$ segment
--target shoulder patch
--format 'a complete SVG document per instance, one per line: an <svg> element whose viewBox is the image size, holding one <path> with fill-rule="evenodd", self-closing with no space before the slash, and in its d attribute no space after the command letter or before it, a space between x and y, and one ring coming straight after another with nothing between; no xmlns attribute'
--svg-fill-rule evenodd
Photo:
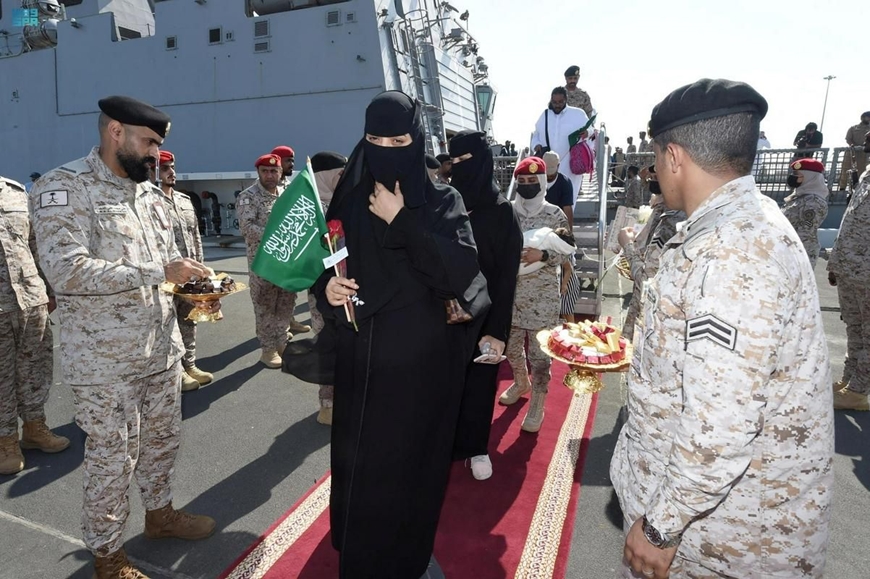
<svg viewBox="0 0 870 579"><path fill-rule="evenodd" d="M41 193L40 196L40 208L67 206L68 204L68 192L65 190L54 190Z"/></svg>
<svg viewBox="0 0 870 579"><path fill-rule="evenodd" d="M707 339L732 351L735 349L738 332L736 328L714 316L710 314L687 320L686 329L686 344L692 341Z"/></svg>

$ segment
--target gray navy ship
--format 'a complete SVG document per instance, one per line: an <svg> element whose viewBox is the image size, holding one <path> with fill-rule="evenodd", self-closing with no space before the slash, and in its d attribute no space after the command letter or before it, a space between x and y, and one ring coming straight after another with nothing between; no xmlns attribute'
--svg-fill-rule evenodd
<svg viewBox="0 0 870 579"><path fill-rule="evenodd" d="M281 143L294 147L298 161L323 149L349 153L362 135L364 109L373 96L384 90L401 89L423 103L428 150L436 154L446 150L446 140L462 129L490 130L496 94L488 80L488 67L466 25L468 15L445 1L419 0L0 0L0 94L4 103L0 123L0 174L24 182L32 172L42 173L87 153L97 141L98 99L111 94L127 94L154 104L172 116L172 126L164 146L177 155L179 190L215 192L224 210L224 232L234 233L233 194L249 185L255 177L254 159Z"/></svg>

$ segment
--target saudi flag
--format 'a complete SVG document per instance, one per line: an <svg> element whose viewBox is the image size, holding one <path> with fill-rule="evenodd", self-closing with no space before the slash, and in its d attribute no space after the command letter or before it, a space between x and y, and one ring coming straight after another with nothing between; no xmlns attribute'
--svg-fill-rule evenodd
<svg viewBox="0 0 870 579"><path fill-rule="evenodd" d="M275 202L265 228L262 239L251 267L255 274L284 289L294 292L309 289L325 269L324 260L330 253L325 244L324 236L328 231L310 163L308 163Z"/></svg>

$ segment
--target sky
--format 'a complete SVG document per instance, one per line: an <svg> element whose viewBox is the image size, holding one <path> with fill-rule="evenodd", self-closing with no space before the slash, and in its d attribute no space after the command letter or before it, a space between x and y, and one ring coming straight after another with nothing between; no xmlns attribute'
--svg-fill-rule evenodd
<svg viewBox="0 0 870 579"><path fill-rule="evenodd" d="M480 52L489 67L490 81L498 93L494 117L494 136L499 143L506 139L527 146L535 122L546 106L551 89L564 83L564 70L575 63L582 70L578 85L589 93L600 123L604 122L612 146L626 146L625 137L646 129L652 108L673 90L704 77L746 81L767 99L770 109L761 126L774 148L791 148L795 134L809 122L820 124L826 147L845 146L845 131L860 120L860 113L870 110L870 43L865 39L870 9L866 0L733 0L726 2L707 0L608 1L558 0L457 0L450 2L461 11L469 10L468 30L481 46ZM822 116L828 74L832 76L823 127Z"/></svg>

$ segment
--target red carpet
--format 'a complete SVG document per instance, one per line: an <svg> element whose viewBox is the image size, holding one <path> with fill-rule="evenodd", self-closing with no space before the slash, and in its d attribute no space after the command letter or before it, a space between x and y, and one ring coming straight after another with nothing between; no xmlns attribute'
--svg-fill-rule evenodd
<svg viewBox="0 0 870 579"><path fill-rule="evenodd" d="M490 444L494 475L487 481L474 481L469 468L458 462L454 465L436 540L435 555L448 579L564 578L582 469L594 418L597 395L576 396L561 383L568 367L554 361L543 426L537 434L522 433L519 427L528 405L527 397L511 407L496 405ZM326 476L280 519L222 575L220 579L267 578L331 579L338 576L338 556L332 548L329 535L328 494L330 479ZM501 371L499 393L511 383L509 366L504 362Z"/></svg>

